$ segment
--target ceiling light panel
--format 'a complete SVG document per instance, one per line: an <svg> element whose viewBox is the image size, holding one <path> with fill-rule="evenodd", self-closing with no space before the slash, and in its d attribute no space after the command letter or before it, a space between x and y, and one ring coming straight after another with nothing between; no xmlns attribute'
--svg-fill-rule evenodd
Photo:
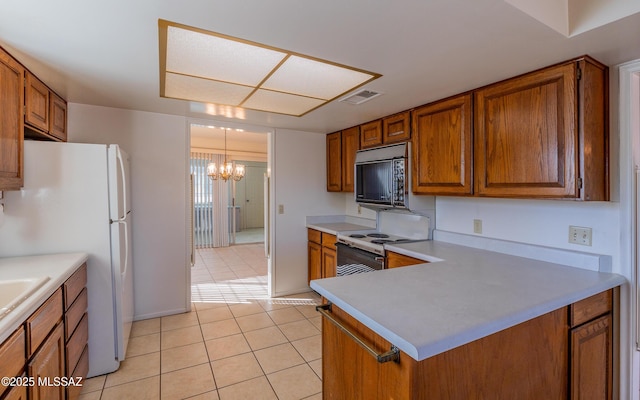
<svg viewBox="0 0 640 400"><path fill-rule="evenodd" d="M248 99L242 104L247 108L285 114L296 115L302 115L320 106L326 102L322 100L290 94L259 89Z"/></svg>
<svg viewBox="0 0 640 400"><path fill-rule="evenodd" d="M345 93L345 88L352 88L360 85L374 78L374 75L312 59L295 56L290 56L261 87L268 89L328 100L335 98Z"/></svg>
<svg viewBox="0 0 640 400"><path fill-rule="evenodd" d="M216 103L222 103L228 105L237 106L253 91L252 87L238 85L222 82L188 76L167 72L165 83L165 96L167 97L186 100Z"/></svg>
<svg viewBox="0 0 640 400"><path fill-rule="evenodd" d="M264 45L159 19L160 65L160 96L213 104L239 107L263 111L299 116L323 105L356 88L381 76L377 74Z"/></svg>
<svg viewBox="0 0 640 400"><path fill-rule="evenodd" d="M256 86L286 57L285 53L226 39L219 37L169 26L167 37L167 71L178 72L183 74L240 84Z"/></svg>

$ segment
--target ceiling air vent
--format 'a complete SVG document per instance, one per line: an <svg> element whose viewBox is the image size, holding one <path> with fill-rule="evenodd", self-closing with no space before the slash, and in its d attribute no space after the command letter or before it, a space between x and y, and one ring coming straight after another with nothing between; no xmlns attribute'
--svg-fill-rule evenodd
<svg viewBox="0 0 640 400"><path fill-rule="evenodd" d="M374 98L381 95L382 93L369 90L361 90L361 91L345 97L339 100L340 102L344 102L355 105L361 104Z"/></svg>

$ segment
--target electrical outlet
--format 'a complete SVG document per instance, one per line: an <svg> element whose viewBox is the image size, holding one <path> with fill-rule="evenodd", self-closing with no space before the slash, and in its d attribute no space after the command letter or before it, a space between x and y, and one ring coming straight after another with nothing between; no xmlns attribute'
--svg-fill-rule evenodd
<svg viewBox="0 0 640 400"><path fill-rule="evenodd" d="M361 214L362 210L361 205L358 205L357 212L359 214Z"/></svg>
<svg viewBox="0 0 640 400"><path fill-rule="evenodd" d="M284 214L284 206L285 205L282 204L278 205L278 214Z"/></svg>
<svg viewBox="0 0 640 400"><path fill-rule="evenodd" d="M569 226L569 237L568 239L569 243L577 244L581 245L590 246L592 245L592 228L588 227Z"/></svg>
<svg viewBox="0 0 640 400"><path fill-rule="evenodd" d="M478 234L482 234L482 220L478 219L474 219L473 222L473 229L474 233Z"/></svg>

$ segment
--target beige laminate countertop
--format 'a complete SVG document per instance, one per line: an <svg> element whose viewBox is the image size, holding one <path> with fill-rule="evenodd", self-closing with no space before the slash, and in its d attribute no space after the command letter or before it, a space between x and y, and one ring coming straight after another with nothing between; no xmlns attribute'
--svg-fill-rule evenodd
<svg viewBox="0 0 640 400"><path fill-rule="evenodd" d="M6 314L0 320L0 344L8 337L76 271L88 258L88 253L70 253L68 254L60 254L5 258L0 258L0 281L48 277L48 280L26 299Z"/></svg>

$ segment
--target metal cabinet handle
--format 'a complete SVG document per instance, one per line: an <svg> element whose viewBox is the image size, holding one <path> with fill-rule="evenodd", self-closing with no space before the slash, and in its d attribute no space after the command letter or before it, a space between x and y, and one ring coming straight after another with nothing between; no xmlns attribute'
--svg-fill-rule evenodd
<svg viewBox="0 0 640 400"><path fill-rule="evenodd" d="M351 338L361 347L375 358L380 363L384 363L392 361L399 362L400 352L398 348L392 345L390 350L381 354L371 347L355 334L333 317L329 311L331 310L331 303L327 304L316 306L316 310L323 316Z"/></svg>

